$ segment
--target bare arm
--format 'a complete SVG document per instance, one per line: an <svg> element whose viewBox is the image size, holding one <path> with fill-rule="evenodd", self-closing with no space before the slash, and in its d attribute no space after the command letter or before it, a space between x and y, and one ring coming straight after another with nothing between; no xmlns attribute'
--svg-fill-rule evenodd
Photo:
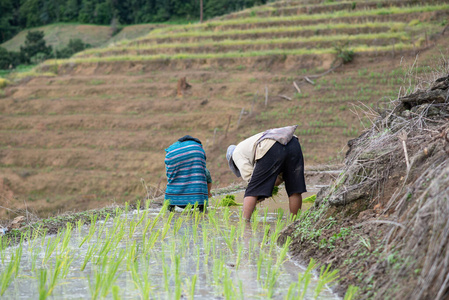
<svg viewBox="0 0 449 300"><path fill-rule="evenodd" d="M212 197L211 191L212 183L207 183L208 192L208 196L209 198Z"/></svg>

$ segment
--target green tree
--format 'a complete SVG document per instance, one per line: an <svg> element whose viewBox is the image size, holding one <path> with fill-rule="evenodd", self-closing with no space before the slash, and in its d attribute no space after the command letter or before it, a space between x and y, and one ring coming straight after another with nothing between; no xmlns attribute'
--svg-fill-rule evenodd
<svg viewBox="0 0 449 300"><path fill-rule="evenodd" d="M209 0L205 5L204 10L204 14L209 18L224 14L228 12L229 10L229 6L234 1L220 0Z"/></svg>
<svg viewBox="0 0 449 300"><path fill-rule="evenodd" d="M4 48L2 47L0 47L0 69L7 69L10 67L11 61L9 52Z"/></svg>
<svg viewBox="0 0 449 300"><path fill-rule="evenodd" d="M0 47L0 69L8 69L13 68L20 64L22 62L22 58L19 52L10 52L8 51L4 48Z"/></svg>
<svg viewBox="0 0 449 300"><path fill-rule="evenodd" d="M44 31L29 31L27 34L24 46L20 46L20 51L25 58L27 62L31 62L36 56L40 59L44 59L50 55L52 51L52 47L46 45L44 38Z"/></svg>
<svg viewBox="0 0 449 300"><path fill-rule="evenodd" d="M89 0L82 0L81 7L78 17L79 22L86 23L92 23L94 22L94 18L95 6L93 1Z"/></svg>
<svg viewBox="0 0 449 300"><path fill-rule="evenodd" d="M43 24L40 18L41 10L40 8L41 2L40 0L26 0L28 1L24 1L19 10L19 19L20 25L24 28L35 27L39 26Z"/></svg>
<svg viewBox="0 0 449 300"><path fill-rule="evenodd" d="M69 44L64 48L60 50L56 50L56 54L57 58L68 58L72 56L72 55L76 53L84 50L89 47L90 47L90 45L86 44L80 39L70 39Z"/></svg>
<svg viewBox="0 0 449 300"><path fill-rule="evenodd" d="M110 0L105 2L97 4L96 5L94 13L94 23L96 24L100 24L105 25L110 24L112 19L114 15L114 8Z"/></svg>
<svg viewBox="0 0 449 300"><path fill-rule="evenodd" d="M78 18L79 5L77 0L67 0L64 9L63 20L66 21L76 21Z"/></svg>
<svg viewBox="0 0 449 300"><path fill-rule="evenodd" d="M16 30L15 26L10 25L13 19L13 5L11 1L12 0L0 0L0 43L1 43L7 40L13 36Z"/></svg>

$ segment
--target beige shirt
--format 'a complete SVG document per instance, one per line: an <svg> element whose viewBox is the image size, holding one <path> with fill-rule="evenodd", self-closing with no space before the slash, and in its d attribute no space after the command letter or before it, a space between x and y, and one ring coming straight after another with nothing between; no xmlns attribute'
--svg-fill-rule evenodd
<svg viewBox="0 0 449 300"><path fill-rule="evenodd" d="M249 182L251 178L254 169L255 163L257 160L261 159L276 142L275 140L269 139L262 140L256 147L256 143L263 134L263 132L246 139L238 144L235 149L232 155L233 160L240 172L243 180Z"/></svg>

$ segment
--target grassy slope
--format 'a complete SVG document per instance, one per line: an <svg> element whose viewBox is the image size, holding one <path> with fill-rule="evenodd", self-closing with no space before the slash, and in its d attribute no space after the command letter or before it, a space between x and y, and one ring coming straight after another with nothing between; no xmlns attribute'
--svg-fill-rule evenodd
<svg viewBox="0 0 449 300"><path fill-rule="evenodd" d="M402 60L414 61L413 50L402 54L390 45L382 52L380 47L374 47L371 54L357 53L354 61L316 80L314 85L307 84L303 77L327 70L335 57L332 45L322 46L323 41L336 35L318 31L312 36L323 37L292 55L286 55L286 48L274 49L274 55L252 48L258 45L245 44L235 45L229 51L211 47L205 53L189 55L179 50L175 61L169 51L184 48L204 48L202 42L183 42L174 38L175 47L166 42L159 45L148 43L141 47L151 46L158 51L144 61L139 53L133 52L142 40L132 41L108 48L110 52L88 50L73 59L45 64L48 72L60 72L51 77L37 77L3 91L0 107L0 168L2 176L0 183L1 205L14 208L27 206L43 214L53 214L59 211L94 208L113 202L132 201L147 194L140 180L145 179L152 195L160 193L164 186L164 149L179 137L188 133L201 139L208 154L208 165L216 185L223 187L238 181L228 170L224 154L227 146L253 134L271 127L299 124L298 135L302 144L307 166L338 161L343 157L347 140L358 135L364 124L353 111L355 106L373 107L396 96L404 74L400 66ZM381 15L381 22L404 22L403 26L392 28L395 32L404 33L416 41L424 36L422 29L440 29L438 14L433 12L398 16ZM228 28L234 31L240 26L247 28L249 20L239 25L237 17L231 20L233 28L224 20L215 20L203 25L184 25L155 30L168 36L173 32L201 32L222 34ZM176 95L177 80L184 75L193 87L181 98ZM252 29L266 25L255 17ZM347 20L349 24L363 22L363 17ZM302 55L315 49L327 53ZM408 23L421 16L421 24ZM301 93L297 93L293 81L300 85ZM280 20L279 28L283 27L282 16L273 16ZM308 19L324 17L311 14ZM368 46L372 46L372 39L367 38ZM280 39L274 34L270 34L272 39ZM150 34L146 40L154 40ZM265 106L266 89L268 102ZM429 39L428 46L435 42ZM315 5L327 9L326 5ZM245 113L239 117L243 107Z"/></svg>
<svg viewBox="0 0 449 300"><path fill-rule="evenodd" d="M62 24L53 24L45 26L24 30L17 34L16 36L0 45L2 47L10 51L19 51L22 44L23 46L28 31L33 31L38 30L44 32L47 44L57 48L62 48L66 46L71 39L80 39L94 47L102 47L121 40L131 40L145 35L153 29L165 25L159 25L147 24L127 26L122 29L117 35L111 37L111 27L107 26L82 24Z"/></svg>

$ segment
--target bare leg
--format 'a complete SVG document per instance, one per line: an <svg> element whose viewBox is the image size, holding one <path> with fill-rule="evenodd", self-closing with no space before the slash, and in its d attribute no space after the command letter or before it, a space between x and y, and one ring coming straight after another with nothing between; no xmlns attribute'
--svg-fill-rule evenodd
<svg viewBox="0 0 449 300"><path fill-rule="evenodd" d="M289 205L290 213L296 215L301 208L302 206L302 195L298 193L295 193L290 196L289 197Z"/></svg>
<svg viewBox="0 0 449 300"><path fill-rule="evenodd" d="M253 212L256 205L257 197L255 196L248 196L244 198L243 203L243 218L247 220L248 221L250 220Z"/></svg>

